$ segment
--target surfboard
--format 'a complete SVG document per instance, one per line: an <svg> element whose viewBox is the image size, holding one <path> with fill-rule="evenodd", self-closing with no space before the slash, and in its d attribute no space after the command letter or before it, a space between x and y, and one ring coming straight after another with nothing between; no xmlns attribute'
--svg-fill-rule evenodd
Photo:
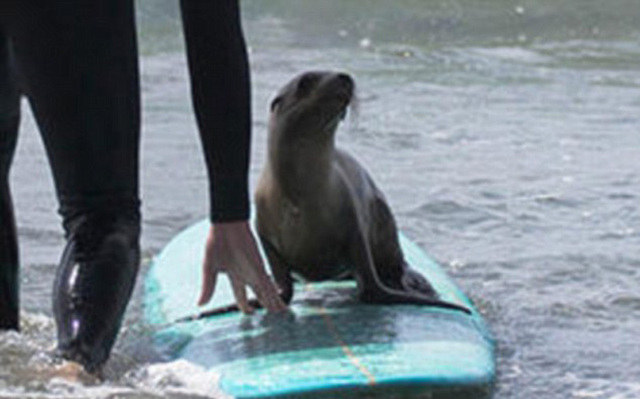
<svg viewBox="0 0 640 399"><path fill-rule="evenodd" d="M152 326L154 347L169 360L184 359L220 376L220 390L235 398L479 398L490 397L495 377L494 342L486 322L473 304L440 267L414 243L400 233L400 241L408 263L426 276L443 299L468 308L471 314L457 310L415 305L364 305L357 300L355 282L349 280L317 283L296 283L290 315L270 315L261 310L247 316L236 312L201 318L189 318L209 309L234 303L232 291L226 277L219 277L212 304L203 309L196 305L199 294L203 251L209 223L206 219L178 234L154 259L146 275L144 294L145 319Z"/></svg>

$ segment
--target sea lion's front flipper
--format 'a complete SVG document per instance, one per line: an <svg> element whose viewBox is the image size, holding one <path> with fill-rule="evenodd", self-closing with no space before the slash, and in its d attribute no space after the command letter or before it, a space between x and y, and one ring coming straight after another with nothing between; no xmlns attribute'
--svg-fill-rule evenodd
<svg viewBox="0 0 640 399"><path fill-rule="evenodd" d="M273 276L280 290L280 294L281 298L287 305L291 302L293 294L293 279L291 275L291 267L287 264L274 246L261 236L260 238L261 242L272 271Z"/></svg>

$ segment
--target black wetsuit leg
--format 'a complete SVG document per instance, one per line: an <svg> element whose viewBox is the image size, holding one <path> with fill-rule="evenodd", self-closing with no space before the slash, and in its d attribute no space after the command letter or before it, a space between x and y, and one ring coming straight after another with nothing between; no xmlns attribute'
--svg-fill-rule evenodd
<svg viewBox="0 0 640 399"><path fill-rule="evenodd" d="M133 288L138 267L140 223L138 191L138 162L140 119L139 80L133 0L67 0L63 1L3 0L0 6L0 23L5 27L12 44L21 78L21 87L28 98L43 138L53 173L68 241L54 283L54 316L57 324L59 353L65 358L78 361L91 371L98 369L107 359L114 343Z"/></svg>
<svg viewBox="0 0 640 399"><path fill-rule="evenodd" d="M19 94L13 71L8 40L0 24L0 329L19 329L19 267L18 244L9 184L9 171L16 145L20 115Z"/></svg>

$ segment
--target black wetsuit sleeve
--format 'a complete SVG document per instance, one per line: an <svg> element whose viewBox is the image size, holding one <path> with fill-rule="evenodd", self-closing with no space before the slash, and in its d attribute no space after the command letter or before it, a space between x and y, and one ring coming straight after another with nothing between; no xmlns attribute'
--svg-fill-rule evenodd
<svg viewBox="0 0 640 399"><path fill-rule="evenodd" d="M249 215L248 173L251 135L250 80L247 51L241 27L239 0L180 0L191 86L192 99L204 152L209 179L211 221L216 222L246 220Z"/></svg>

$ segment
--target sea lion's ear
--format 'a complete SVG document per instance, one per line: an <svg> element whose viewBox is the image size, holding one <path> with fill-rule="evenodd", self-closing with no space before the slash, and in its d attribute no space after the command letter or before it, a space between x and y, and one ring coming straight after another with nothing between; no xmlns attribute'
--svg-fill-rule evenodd
<svg viewBox="0 0 640 399"><path fill-rule="evenodd" d="M278 107L282 100L282 96L278 96L272 100L270 107L270 112L274 112L276 108L277 107Z"/></svg>

